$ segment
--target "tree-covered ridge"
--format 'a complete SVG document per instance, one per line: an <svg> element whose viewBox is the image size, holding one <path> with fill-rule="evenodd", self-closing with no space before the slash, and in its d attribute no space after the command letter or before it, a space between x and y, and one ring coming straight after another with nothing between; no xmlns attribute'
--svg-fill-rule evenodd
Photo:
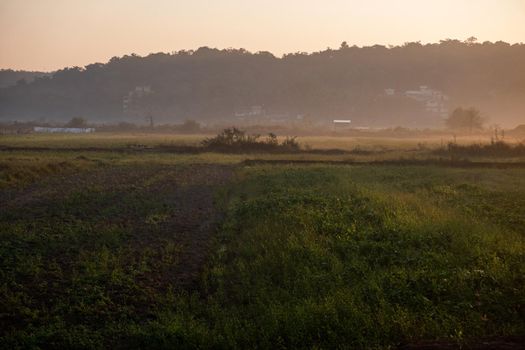
<svg viewBox="0 0 525 350"><path fill-rule="evenodd" d="M457 106L477 106L491 123L518 124L525 114L525 44L516 44L450 40L434 44L407 43L401 46L386 47L379 45L367 47L348 46L344 42L339 49L328 49L310 54L299 52L277 57L268 52L252 53L243 49L215 49L204 47L195 50L153 54L143 57L134 54L113 58L105 64L99 63L59 70L50 77L41 77L30 83L13 86L0 91L0 118L5 120L46 118L69 119L75 115L81 115L91 120L106 121L117 120L143 120L145 115L152 115L158 120L174 122L190 118L200 120L233 120L236 114L254 106L262 106L267 115L290 118L300 115L313 122L335 118L348 118L360 125L380 126L393 125L416 126L423 124L420 104L404 95L404 91L418 89L422 84L441 91L449 97L450 112ZM385 94L385 88L396 92L392 95Z"/></svg>
<svg viewBox="0 0 525 350"><path fill-rule="evenodd" d="M33 81L35 78L50 75L52 74L50 73L35 71L29 71L6 69L0 69L0 88L6 87L18 84L24 84Z"/></svg>

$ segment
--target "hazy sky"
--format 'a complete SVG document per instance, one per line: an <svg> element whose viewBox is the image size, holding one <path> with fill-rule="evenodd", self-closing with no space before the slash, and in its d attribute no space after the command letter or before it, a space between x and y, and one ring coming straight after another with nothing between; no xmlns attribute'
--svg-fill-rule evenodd
<svg viewBox="0 0 525 350"><path fill-rule="evenodd" d="M169 52L206 46L221 48L230 47L270 51L277 55L287 52L304 51L318 51L328 47L337 48L342 41L347 41L350 45L399 44L409 41L435 42L447 38L465 39L474 35L481 41L525 42L525 0L280 0L51 0L0 0L0 68L43 70L53 70L69 66L82 66L95 62L105 62L114 56L135 53L142 55L154 52Z"/></svg>

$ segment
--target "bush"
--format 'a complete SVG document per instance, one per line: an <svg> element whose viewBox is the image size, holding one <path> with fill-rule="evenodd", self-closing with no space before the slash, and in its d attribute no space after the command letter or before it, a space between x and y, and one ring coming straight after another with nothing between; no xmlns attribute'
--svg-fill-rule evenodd
<svg viewBox="0 0 525 350"><path fill-rule="evenodd" d="M281 147L291 151L296 151L300 149L300 145L299 144L296 140L296 137L286 137L286 138L281 145Z"/></svg>
<svg viewBox="0 0 525 350"><path fill-rule="evenodd" d="M211 151L221 151L248 152L252 151L263 152L296 152L300 150L300 146L295 137L288 137L280 144L276 135L270 132L265 140L259 140L261 136L257 134L249 135L244 131L234 127L225 129L215 137L205 139L202 143L203 147Z"/></svg>

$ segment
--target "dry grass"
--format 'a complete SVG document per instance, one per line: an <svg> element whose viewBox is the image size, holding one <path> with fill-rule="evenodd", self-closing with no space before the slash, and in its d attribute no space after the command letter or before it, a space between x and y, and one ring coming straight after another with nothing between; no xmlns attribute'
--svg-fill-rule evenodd
<svg viewBox="0 0 525 350"><path fill-rule="evenodd" d="M39 134L17 135L0 135L0 146L23 147L42 147L65 148L90 147L113 148L139 144L148 146L165 145L196 145L209 136L204 134L179 135L168 133L149 133L127 132L118 133L114 132L97 132L93 134L78 135L70 134ZM370 133L370 135L356 137L352 136L301 136L296 139L302 145L317 149L333 149L352 150L356 148L371 150L382 150L387 149L408 150L423 147L433 148L445 145L449 142L454 141L454 137L452 133L442 136L437 135L401 137L380 137ZM491 142L490 135L485 134L481 135L465 135L457 136L455 140L459 144L466 144L477 143L482 144ZM504 141L512 143L522 141L514 138L509 137ZM279 142L286 137L281 135Z"/></svg>

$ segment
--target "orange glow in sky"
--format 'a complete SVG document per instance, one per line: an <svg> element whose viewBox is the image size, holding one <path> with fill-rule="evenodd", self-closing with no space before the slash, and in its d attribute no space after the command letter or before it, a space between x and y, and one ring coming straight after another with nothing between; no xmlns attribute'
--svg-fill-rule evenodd
<svg viewBox="0 0 525 350"><path fill-rule="evenodd" d="M169 52L206 46L221 48L243 48L253 51L270 51L277 55L289 52L322 50L328 47L337 48L342 41L347 41L349 45L400 44L408 41L437 42L442 39L451 38L463 40L473 35L481 41L506 41L512 43L525 41L525 0L317 0L222 0L218 1L190 0L0 0L0 68L5 68L49 71L69 66L82 66L95 62L105 62L114 56L135 53L143 55L153 52Z"/></svg>

